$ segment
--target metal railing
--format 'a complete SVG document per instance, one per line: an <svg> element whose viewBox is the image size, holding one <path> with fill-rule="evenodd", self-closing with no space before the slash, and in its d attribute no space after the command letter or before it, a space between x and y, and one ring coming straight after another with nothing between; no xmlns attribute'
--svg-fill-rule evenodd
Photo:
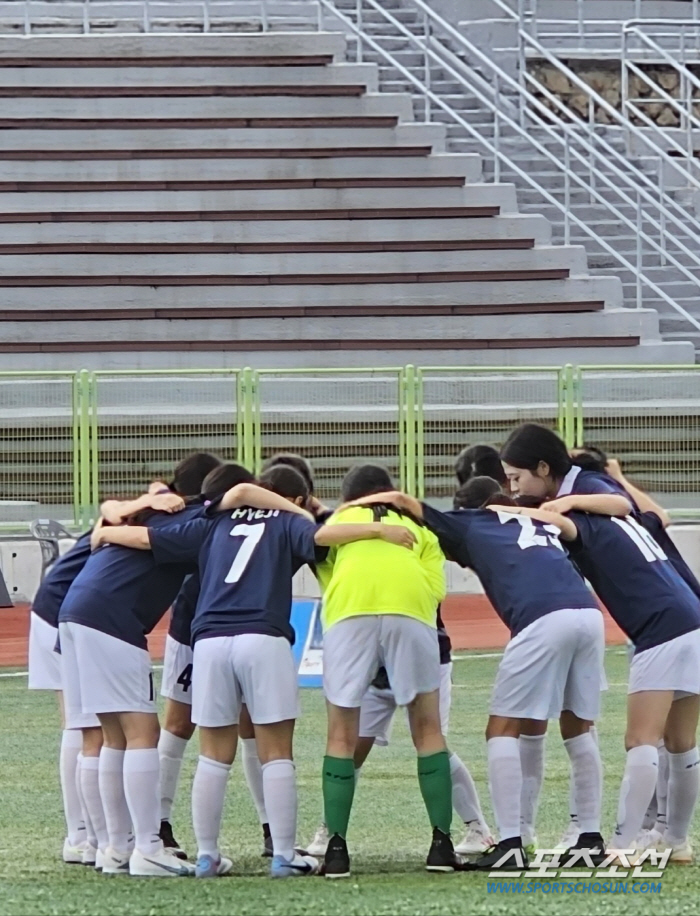
<svg viewBox="0 0 700 916"><path fill-rule="evenodd" d="M120 34L113 29L116 22L122 30L147 33L180 32L184 30L206 33L214 31L220 32L224 26L235 26L236 31L243 31L247 25L255 31L268 31L281 28L319 28L320 9L315 0L0 0L0 26L5 33L9 30L20 32L27 36L38 33L73 31L84 34Z"/></svg>
<svg viewBox="0 0 700 916"><path fill-rule="evenodd" d="M542 200L559 210L564 227L564 241L569 244L572 225L593 241L634 277L636 286L635 305L642 308L645 295L663 301L698 331L700 323L655 281L648 267L673 266L685 280L697 287L700 268L700 233L684 207L665 192L660 179L661 164L685 182L689 177L684 166L645 137L641 130L630 125L637 141L659 162L655 175L647 175L595 129L595 113L602 109L613 123L628 127L622 114L519 26L520 79L515 79L451 25L435 13L424 0L406 0L405 6L415 9L421 21L415 32L375 0L357 0L354 21L331 0L318 0L337 19L358 46L357 57L371 51L413 87L414 95L423 101L425 121L433 121L438 113L463 130L492 164L495 182L510 174L537 191ZM565 75L587 98L588 117L580 120L525 67L526 48L535 45L543 58ZM493 117L492 137L431 88L433 71L438 71L460 82ZM576 194L582 192L587 202L601 206L604 219L626 226L636 243L629 256L600 233L595 224L579 216L571 206ZM542 185L533 169L521 166L507 140L514 138L521 140L562 179L558 194ZM365 9L380 17L392 28L389 40L362 30L362 13ZM408 69L394 51L397 36L422 56L422 64ZM517 16L500 0L492 0L512 16ZM649 265L650 254L658 263Z"/></svg>
<svg viewBox="0 0 700 916"><path fill-rule="evenodd" d="M258 472L264 460L276 451L297 451L312 460L319 497L336 500L343 475L355 462L367 460L384 463L401 486L420 496L447 497L453 490L453 458L465 445L483 442L499 447L516 424L532 420L556 430L570 447L592 441L620 458L633 480L676 505L700 507L700 366L568 366L558 367L400 367L324 370L145 370L58 372L0 372L0 524L7 525L50 515L79 527L88 526L101 499L128 497L143 490L153 479L170 478L174 465L193 450L210 451Z"/></svg>

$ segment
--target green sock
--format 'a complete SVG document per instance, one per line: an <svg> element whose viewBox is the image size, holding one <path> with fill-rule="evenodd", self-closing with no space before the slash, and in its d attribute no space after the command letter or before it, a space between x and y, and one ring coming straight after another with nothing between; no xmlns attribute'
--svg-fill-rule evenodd
<svg viewBox="0 0 700 916"><path fill-rule="evenodd" d="M325 756L323 763L322 783L324 804L325 820L330 835L338 834L342 837L346 838L355 787L355 770L353 758L340 758Z"/></svg>
<svg viewBox="0 0 700 916"><path fill-rule="evenodd" d="M446 750L428 756L418 757L418 779L421 792L429 817L431 826L439 828L444 834L449 834L452 820L452 781L448 753Z"/></svg>

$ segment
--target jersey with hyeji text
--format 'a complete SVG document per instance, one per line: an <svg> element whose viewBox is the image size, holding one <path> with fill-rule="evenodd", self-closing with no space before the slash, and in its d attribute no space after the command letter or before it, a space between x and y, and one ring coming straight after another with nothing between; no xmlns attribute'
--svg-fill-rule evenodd
<svg viewBox="0 0 700 916"><path fill-rule="evenodd" d="M175 563L165 566L157 564L151 551L136 550L115 545L104 545L92 554L68 591L59 615L59 622L74 622L100 631L143 649L147 648L146 637L161 619L176 598L186 576L196 570L196 563ZM165 513L152 513L145 523L151 531L173 524L173 515ZM202 503L187 506L177 514L177 519L194 519L203 513Z"/></svg>
<svg viewBox="0 0 700 916"><path fill-rule="evenodd" d="M154 558L158 563L198 562L201 587L192 626L192 643L202 638L255 633L286 637L293 644L295 635L290 623L293 576L302 565L325 559L326 549L317 547L314 539L318 526L299 515L290 512L243 507L230 511L217 511L213 505L203 517L182 525L177 524L149 531Z"/></svg>
<svg viewBox="0 0 700 916"><path fill-rule="evenodd" d="M487 509L440 512L423 504L423 520L437 536L445 553L461 566L473 569L481 581L485 591L496 611L514 636L537 619L557 610L593 607L595 603L581 576L572 565L559 540L559 530L555 526L533 520L528 516Z"/></svg>
<svg viewBox="0 0 700 916"><path fill-rule="evenodd" d="M642 651L668 641L700 627L700 602L679 575L659 544L633 516L615 518L572 511L568 516L576 525L579 538L569 546L572 557L614 619L634 644L636 651Z"/></svg>

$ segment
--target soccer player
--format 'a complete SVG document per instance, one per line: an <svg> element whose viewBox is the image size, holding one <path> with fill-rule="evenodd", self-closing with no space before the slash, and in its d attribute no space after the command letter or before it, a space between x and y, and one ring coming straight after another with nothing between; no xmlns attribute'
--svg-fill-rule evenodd
<svg viewBox="0 0 700 916"><path fill-rule="evenodd" d="M500 512L498 507L442 513L404 494L390 494L390 502L420 518L437 534L446 553L461 566L472 568L478 575L493 606L511 631L511 639L499 667L491 702L487 739L490 790L500 836L499 844L465 867L483 871L528 862L521 835L521 805L523 778L519 737L525 719L544 723L567 710L571 740L565 742L574 773L577 803L582 830L576 847L601 852L600 822L602 773L597 745L589 733L589 723L598 717L603 647L603 619L581 577L572 567L560 543L557 528L519 515ZM605 496L604 511L609 511L615 498L620 515L628 510L626 498ZM506 503L510 498L501 495L498 499Z"/></svg>
<svg viewBox="0 0 700 916"><path fill-rule="evenodd" d="M620 793L617 824L610 846L627 850L639 832L656 784L658 764L658 742L664 738L669 760L669 779L666 835L659 845L671 849L671 861L688 864L694 856L687 836L700 789L700 756L695 742L700 706L700 604L655 540L632 516L612 519L579 511L580 503L573 497L565 503L566 516L559 514L557 502L541 510L521 510L538 519L555 518L575 562L592 585L614 619L635 645L628 690L627 761Z"/></svg>
<svg viewBox="0 0 700 916"><path fill-rule="evenodd" d="M385 665L397 705L407 707L412 737L418 756L418 779L434 836L425 867L433 871L453 871L461 867L450 837L452 813L452 786L449 755L442 732L439 707L440 659L436 629L436 608L445 595L444 557L434 536L412 519L389 508L342 507L326 524L330 528L347 523L377 520L384 529L405 524L415 535L416 549L401 552L385 549L383 545L351 544L333 551L319 572L325 583L322 619L324 630L324 686L328 715L328 737L323 769L324 817L330 837L325 855L324 872L327 878L342 878L350 875L350 861L346 840L355 787L354 755L358 744L361 703L380 665ZM373 465L362 465L351 470L343 482L342 496L347 500L374 493L379 497L393 486L386 469Z"/></svg>
<svg viewBox="0 0 700 916"><path fill-rule="evenodd" d="M33 601L30 617L28 664L28 689L52 690L57 692L63 726L59 763L60 778L67 832L63 848L63 860L68 864L95 865L96 843L90 820L85 818L84 805L81 801L81 761L83 740L82 727L95 729L95 737L101 741L101 731L96 716L89 715L73 721L70 728L66 725L62 692L61 657L55 650L58 634L58 615L63 600L76 576L81 572L90 555L90 530L53 564L42 581ZM120 521L131 514L154 505L166 510L180 501L153 496L166 485L159 483L153 485L149 493L132 501L110 501L103 504L101 511Z"/></svg>
<svg viewBox="0 0 700 916"><path fill-rule="evenodd" d="M59 630L67 723L80 722L84 714L97 715L102 729L84 729L81 780L85 807L97 839L96 866L108 874L130 873L145 876L170 876L189 873L171 853L166 853L159 835L159 789L160 767L157 749L159 730L146 637L172 603L191 567L175 566L157 569L151 557L111 548L93 553L70 587L59 612ZM196 453L177 465L173 490L200 489L204 475L219 461L206 453ZM168 510L152 513L146 524L155 526L172 523ZM181 509L186 515L201 512L201 503ZM129 836L133 824L136 848L130 856ZM99 522L92 535L93 547L99 538Z"/></svg>
<svg viewBox="0 0 700 916"><path fill-rule="evenodd" d="M296 854L296 779L292 755L293 728L298 714L297 676L291 652L294 635L290 624L292 575L302 564L318 559L318 548L364 538L381 538L395 545L411 546L414 536L404 528L389 529L381 525L315 526L302 509L283 497L246 483L230 489L219 505L207 509L207 516L169 527L106 529L101 532L102 539L150 551L163 570L169 565L198 561L201 588L191 632L194 644L192 720L199 726L201 753L193 787L193 820L198 844L197 877L213 877L231 872L232 862L219 853L219 831L229 771L235 757L240 707L245 700L253 723L263 771L263 789L274 849L270 873L275 877L293 877L316 873L317 861Z"/></svg>
<svg viewBox="0 0 700 916"><path fill-rule="evenodd" d="M507 479L497 450L489 445L478 444L473 446L464 448L457 457L455 463L455 472L459 485L462 486L475 477L489 477L496 480L504 488L507 484Z"/></svg>

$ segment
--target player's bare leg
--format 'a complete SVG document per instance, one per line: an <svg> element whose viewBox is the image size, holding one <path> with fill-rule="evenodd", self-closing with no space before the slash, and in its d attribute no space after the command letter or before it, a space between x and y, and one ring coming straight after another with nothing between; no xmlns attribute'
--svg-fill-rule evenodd
<svg viewBox="0 0 700 916"><path fill-rule="evenodd" d="M171 849L178 858L187 859L186 855L181 849L174 837L171 822L172 809L182 767L185 751L195 729L195 725L191 722L191 705L168 697L165 701L165 711L158 746L160 764L161 818L160 835L166 849Z"/></svg>

